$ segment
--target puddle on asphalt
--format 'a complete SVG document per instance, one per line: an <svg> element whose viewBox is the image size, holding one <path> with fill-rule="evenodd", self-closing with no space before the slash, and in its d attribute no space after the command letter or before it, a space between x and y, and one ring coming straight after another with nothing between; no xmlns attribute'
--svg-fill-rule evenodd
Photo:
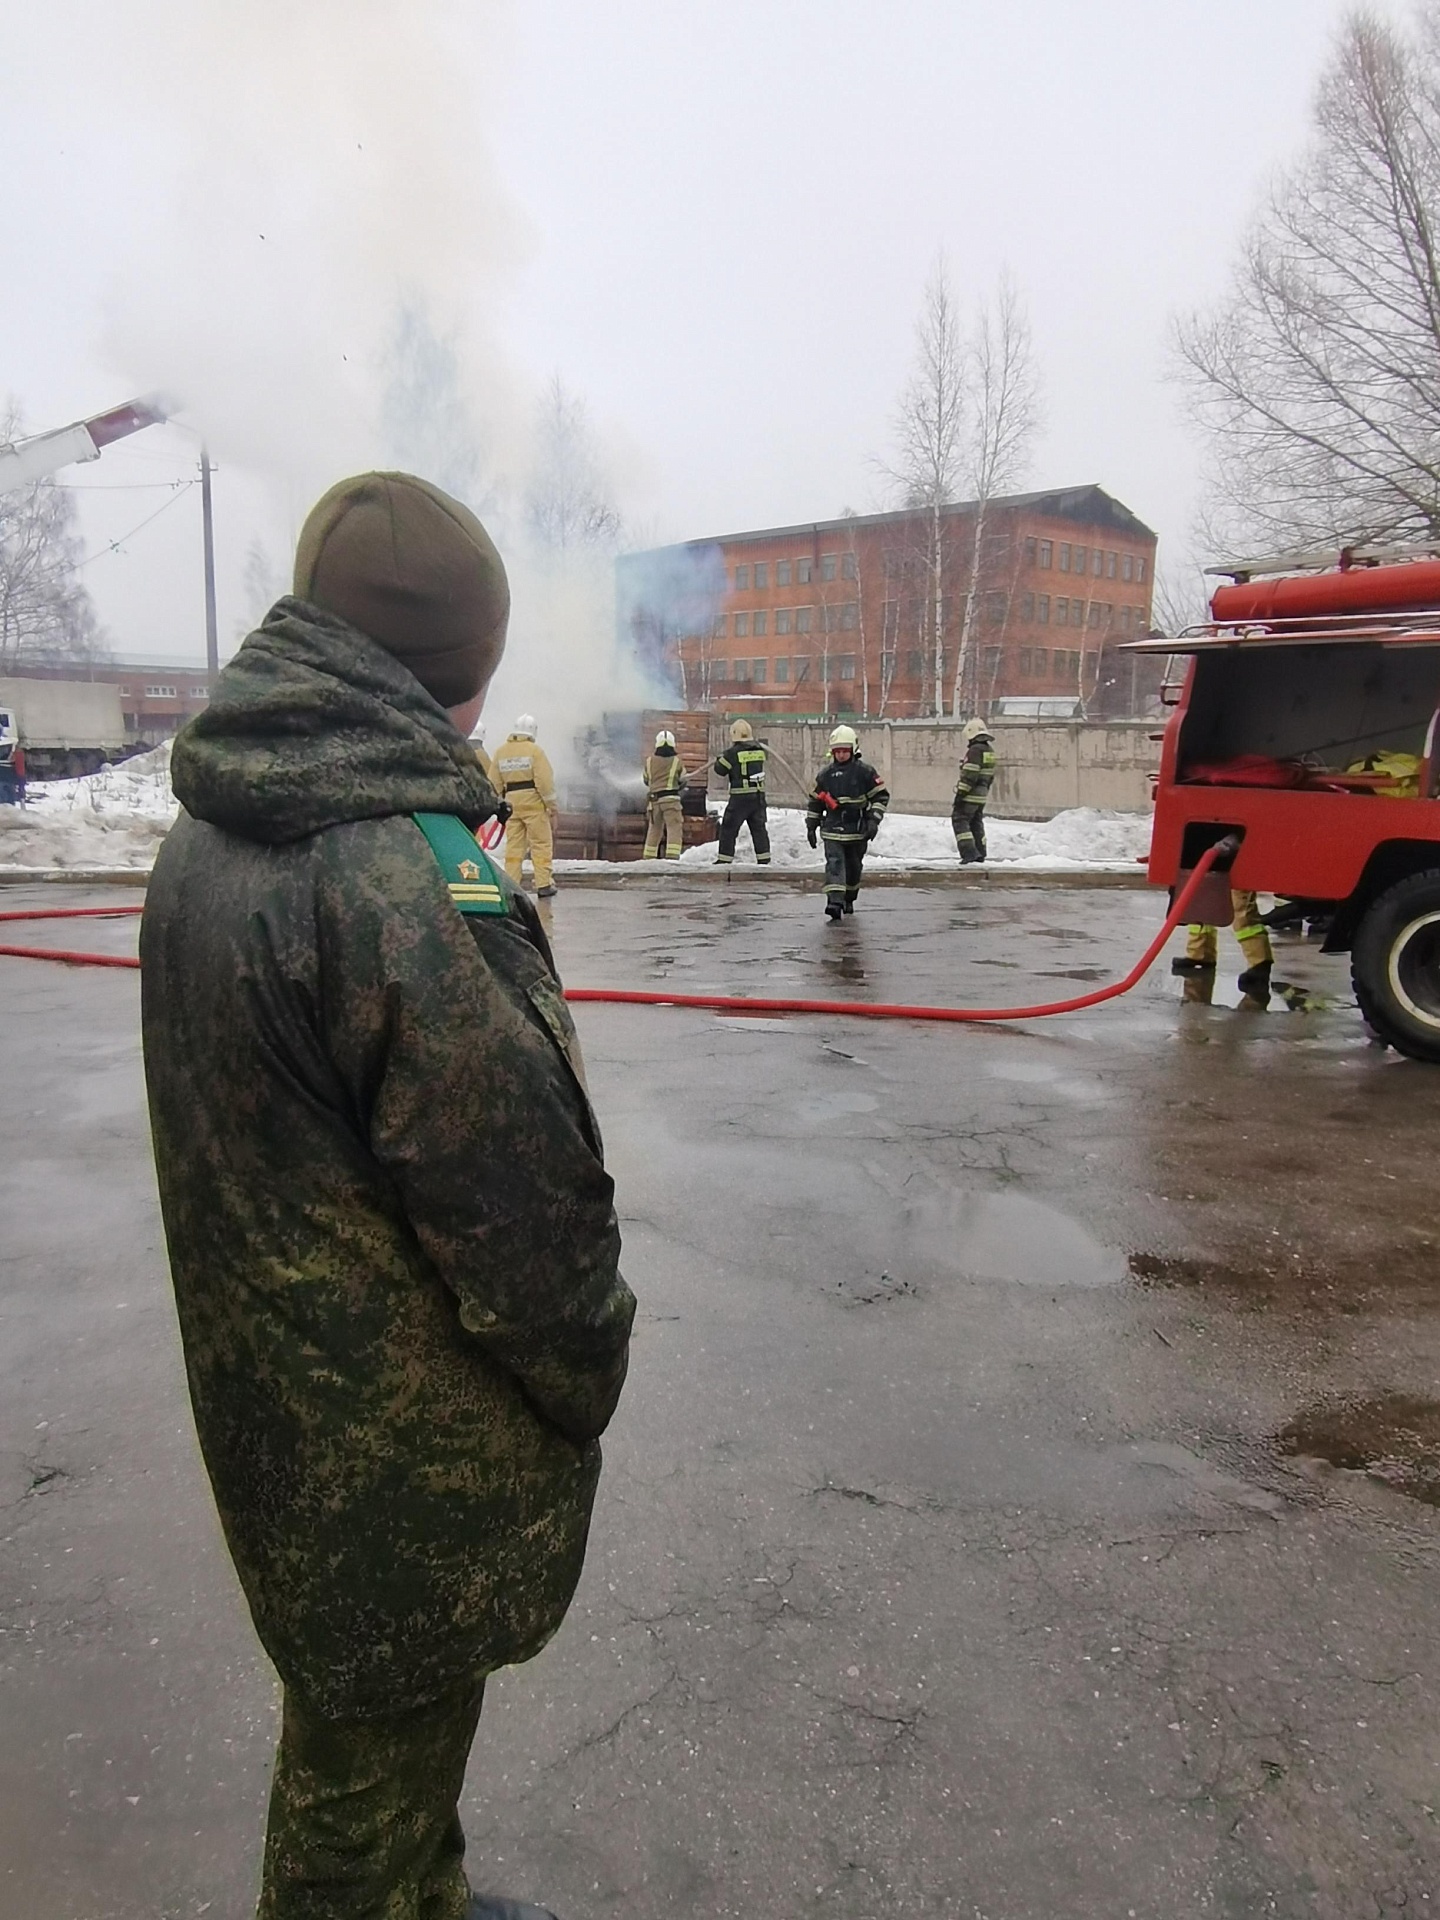
<svg viewBox="0 0 1440 1920"><path fill-rule="evenodd" d="M1369 1398L1347 1398L1313 1405L1280 1430L1275 1439L1283 1453L1322 1460L1335 1467L1363 1473L1421 1502L1440 1507L1440 1402L1415 1395L1389 1391Z"/></svg>
<svg viewBox="0 0 1440 1920"><path fill-rule="evenodd" d="M796 1104L794 1111L801 1125L820 1126L840 1117L875 1112L880 1104L876 1095L859 1092L836 1092L811 1096Z"/></svg>
<svg viewBox="0 0 1440 1920"><path fill-rule="evenodd" d="M1125 1257L1117 1250L1105 1247L1074 1219L1047 1203L1016 1193L983 1195L976 1203L971 1218L957 1236L956 1263L974 1277L1042 1287L1091 1287L1115 1284L1126 1279Z"/></svg>

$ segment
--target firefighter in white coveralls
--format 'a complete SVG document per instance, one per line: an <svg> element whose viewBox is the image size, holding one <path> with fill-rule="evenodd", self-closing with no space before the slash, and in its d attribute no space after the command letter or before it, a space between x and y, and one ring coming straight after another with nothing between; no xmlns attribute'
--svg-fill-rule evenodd
<svg viewBox="0 0 1440 1920"><path fill-rule="evenodd" d="M557 804L554 774L547 756L536 744L536 720L524 713L515 722L509 737L498 747L494 756L494 784L511 809L504 842L504 864L510 879L519 885L527 850L531 858L537 895L546 899L556 893L552 869L553 847L553 821Z"/></svg>

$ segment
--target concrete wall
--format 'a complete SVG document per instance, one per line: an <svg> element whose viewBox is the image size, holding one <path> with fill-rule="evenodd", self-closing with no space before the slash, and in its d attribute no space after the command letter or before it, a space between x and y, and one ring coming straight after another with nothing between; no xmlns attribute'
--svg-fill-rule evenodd
<svg viewBox="0 0 1440 1920"><path fill-rule="evenodd" d="M1041 820L1070 807L1091 806L1146 813L1152 801L1149 774L1159 767L1159 721L1100 722L993 722L999 769L991 803L994 813ZM877 766L892 792L892 803L898 811L930 815L949 814L961 753L962 722L855 722L863 754ZM756 732L773 748L768 788L776 804L794 804L805 796L801 785L779 761L780 756L807 782L823 761L833 721L756 722ZM729 716L714 716L711 728L712 758L728 741Z"/></svg>

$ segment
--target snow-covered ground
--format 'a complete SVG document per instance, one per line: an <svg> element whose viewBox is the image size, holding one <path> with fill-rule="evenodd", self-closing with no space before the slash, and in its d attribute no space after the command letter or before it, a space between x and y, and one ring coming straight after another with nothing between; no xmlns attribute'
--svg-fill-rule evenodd
<svg viewBox="0 0 1440 1920"><path fill-rule="evenodd" d="M26 808L0 806L0 867L147 869L178 808L169 783L169 742L150 752L82 779L30 784ZM1149 848L1150 816L1078 807L1042 823L987 819L990 862L999 867L1132 869ZM958 861L949 820L890 812L868 857L876 868L953 868ZM819 871L824 857L807 846L802 812L772 808L768 816L775 867ZM707 866L715 860L714 842L689 849L681 858L685 866ZM559 862L559 871L616 870L615 862ZM742 832L736 865L753 862L748 833Z"/></svg>
<svg viewBox="0 0 1440 1920"><path fill-rule="evenodd" d="M170 742L153 750L80 779L28 783L26 806L0 806L0 867L149 869L158 845L179 811L169 785Z"/></svg>

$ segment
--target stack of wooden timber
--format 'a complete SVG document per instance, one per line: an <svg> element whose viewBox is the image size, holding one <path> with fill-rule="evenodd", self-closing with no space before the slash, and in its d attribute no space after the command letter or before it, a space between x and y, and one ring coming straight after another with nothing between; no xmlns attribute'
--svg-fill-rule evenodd
<svg viewBox="0 0 1440 1920"><path fill-rule="evenodd" d="M599 726L588 729L576 743L586 773L582 780L566 787L556 830L556 858L626 861L642 858L646 829L644 784L640 771L659 731L668 730L675 735L678 754L690 777L682 794L684 846L689 847L713 840L719 828L706 807L709 715L705 712L648 710L604 715Z"/></svg>

